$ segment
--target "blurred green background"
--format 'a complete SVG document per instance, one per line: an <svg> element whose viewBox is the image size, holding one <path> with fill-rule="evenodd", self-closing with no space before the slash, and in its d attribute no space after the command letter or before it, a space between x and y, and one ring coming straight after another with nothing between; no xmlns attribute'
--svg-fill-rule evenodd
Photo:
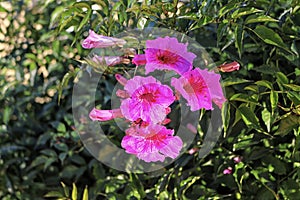
<svg viewBox="0 0 300 200"><path fill-rule="evenodd" d="M127 0L115 1L99 0L85 1L49 0L43 1L33 0L27 1L0 1L0 177L0 199L122 199L296 199L300 197L300 58L300 2L296 0L247 0L216 1L208 0L160 1L151 0L143 1ZM193 153L186 152L175 163L161 171L149 174L130 174L110 169L93 158L83 146L75 130L71 107L72 88L74 77L80 66L80 61L90 52L81 48L81 42L88 34L88 29L93 29L99 34L112 36L121 32L127 28L144 28L147 27L160 27L172 29L184 33L198 41L209 53L217 65L227 62L238 61L242 68L238 71L227 73L221 73L228 103L222 114L224 121L223 133L212 152L204 158L198 159L197 151ZM205 119L200 122L202 126L191 148L200 148L205 130ZM229 175L222 172L229 167L233 169ZM234 159L238 157L242 161L237 163Z"/></svg>

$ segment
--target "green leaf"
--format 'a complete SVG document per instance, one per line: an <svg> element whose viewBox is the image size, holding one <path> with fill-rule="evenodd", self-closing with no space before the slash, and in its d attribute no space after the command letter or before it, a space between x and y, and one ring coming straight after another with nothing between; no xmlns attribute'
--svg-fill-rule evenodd
<svg viewBox="0 0 300 200"><path fill-rule="evenodd" d="M246 8L241 8L237 10L232 14L232 18L239 18L246 15L253 14L259 12L263 12L263 10L260 10L253 7L249 8L250 7Z"/></svg>
<svg viewBox="0 0 300 200"><path fill-rule="evenodd" d="M77 188L75 184L76 183L73 183L72 196L72 200L77 200Z"/></svg>
<svg viewBox="0 0 300 200"><path fill-rule="evenodd" d="M267 156L266 156L261 160L264 162L272 165L273 167L274 165L274 173L281 175L287 174L286 173L286 168L284 163L279 159L273 156L269 155Z"/></svg>
<svg viewBox="0 0 300 200"><path fill-rule="evenodd" d="M66 197L69 197L70 193L69 192L69 188L62 182L60 182L64 190L64 193Z"/></svg>
<svg viewBox="0 0 300 200"><path fill-rule="evenodd" d="M278 100L278 93L272 90L271 89L270 96L270 100L272 111L273 114L276 108L277 108Z"/></svg>
<svg viewBox="0 0 300 200"><path fill-rule="evenodd" d="M88 187L86 186L84 190L82 200L89 200L88 191Z"/></svg>
<svg viewBox="0 0 300 200"><path fill-rule="evenodd" d="M243 120L247 126L254 128L260 129L259 121L258 119L254 113L250 108L245 106L242 106L238 108L238 112L239 111L241 115Z"/></svg>
<svg viewBox="0 0 300 200"><path fill-rule="evenodd" d="M218 25L217 32L217 45L219 45L221 40L225 34L227 29L228 29L228 22L224 22L226 23L221 23Z"/></svg>
<svg viewBox="0 0 300 200"><path fill-rule="evenodd" d="M65 8L63 6L59 6L55 8L55 9L51 14L51 16L49 28L53 28L55 25L55 24L59 22L59 18L60 18L62 13L63 13Z"/></svg>
<svg viewBox="0 0 300 200"><path fill-rule="evenodd" d="M244 30L242 25L238 24L235 29L235 45L238 50L239 56L239 58L241 58L243 50L243 42L244 34Z"/></svg>
<svg viewBox="0 0 300 200"><path fill-rule="evenodd" d="M79 71L78 67L75 71L70 71L65 74L60 84L59 83L58 92L58 104L60 104L60 100L62 96L63 89L66 88L69 82L70 78L74 77L76 76L78 71Z"/></svg>
<svg viewBox="0 0 300 200"><path fill-rule="evenodd" d="M225 87L238 84L246 83L250 82L249 80L238 78L233 77L229 77L222 81L223 86Z"/></svg>
<svg viewBox="0 0 300 200"><path fill-rule="evenodd" d="M274 75L277 71L278 73L278 69L275 68L271 66L267 65L263 65L258 67L253 68L254 71L263 73L264 74Z"/></svg>
<svg viewBox="0 0 300 200"><path fill-rule="evenodd" d="M47 159L44 165L43 171L46 171L49 166L53 163L56 162L57 159L53 157L51 157Z"/></svg>
<svg viewBox="0 0 300 200"><path fill-rule="evenodd" d="M284 136L286 135L295 128L297 128L300 124L300 116L295 115L293 114L289 114L289 115L281 120L279 125L279 129L276 131L275 135L279 135L283 137Z"/></svg>
<svg viewBox="0 0 300 200"><path fill-rule="evenodd" d="M56 121L49 123L58 131L56 132L65 133L66 132L66 128L64 124L61 122Z"/></svg>
<svg viewBox="0 0 300 200"><path fill-rule="evenodd" d="M139 179L140 178L136 175L138 174L132 173L131 172L130 177L133 183L135 188L139 191L138 192L141 196L143 199L146 195L146 194L144 190L144 186L143 185Z"/></svg>
<svg viewBox="0 0 300 200"><path fill-rule="evenodd" d="M85 13L84 17L80 23L76 31L77 31L77 32L81 30L82 28L87 22L89 20L92 13L92 9L90 8L88 8L88 10L86 14Z"/></svg>
<svg viewBox="0 0 300 200"><path fill-rule="evenodd" d="M289 91L287 95L287 97L296 105L294 106L300 105L300 94L297 92Z"/></svg>
<svg viewBox="0 0 300 200"><path fill-rule="evenodd" d="M253 103L257 105L261 105L258 101L251 96L250 95L238 93L239 94L234 94L230 99L230 101L239 101L249 103Z"/></svg>
<svg viewBox="0 0 300 200"><path fill-rule="evenodd" d="M295 84L283 84L283 86L294 91L300 92L300 86Z"/></svg>
<svg viewBox="0 0 300 200"><path fill-rule="evenodd" d="M63 194L57 191L51 191L49 192L45 195L43 196L45 197L60 198L64 197Z"/></svg>
<svg viewBox="0 0 300 200"><path fill-rule="evenodd" d="M248 19L245 20L245 24L257 23L262 22L277 22L279 21L269 16L263 15L258 16L256 15L252 15L246 18Z"/></svg>
<svg viewBox="0 0 300 200"><path fill-rule="evenodd" d="M229 126L230 118L230 104L227 102L225 102L222 107L222 117L224 132L225 136L224 137L226 136L228 127Z"/></svg>
<svg viewBox="0 0 300 200"><path fill-rule="evenodd" d="M12 114L12 110L11 107L5 107L4 111L3 112L3 123L7 125L10 120L11 114Z"/></svg>
<svg viewBox="0 0 300 200"><path fill-rule="evenodd" d="M219 18L223 16L229 12L237 7L237 3L233 2L232 2L228 3L229 4L223 6L219 11L218 16Z"/></svg>
<svg viewBox="0 0 300 200"><path fill-rule="evenodd" d="M271 114L265 107L262 111L262 118L267 128L268 133L270 133L271 127Z"/></svg>
<svg viewBox="0 0 300 200"><path fill-rule="evenodd" d="M266 43L272 45L282 48L285 50L290 52L286 45L283 41L281 37L275 32L271 29L266 27L267 26L259 25L253 30L256 35Z"/></svg>
<svg viewBox="0 0 300 200"><path fill-rule="evenodd" d="M63 152L67 152L68 150L68 146L64 143L57 143L53 145L55 146L54 147L59 150Z"/></svg>
<svg viewBox="0 0 300 200"><path fill-rule="evenodd" d="M272 83L266 80L261 80L254 83L257 84L257 85L266 87L270 89L273 89Z"/></svg>
<svg viewBox="0 0 300 200"><path fill-rule="evenodd" d="M276 74L277 82L283 84L288 84L289 82L289 80L286 76L286 75L281 72L277 72Z"/></svg>

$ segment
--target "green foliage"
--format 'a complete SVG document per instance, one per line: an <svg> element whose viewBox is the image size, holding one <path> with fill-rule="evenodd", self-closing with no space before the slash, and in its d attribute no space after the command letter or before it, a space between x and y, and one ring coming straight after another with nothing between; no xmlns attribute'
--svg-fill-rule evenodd
<svg viewBox="0 0 300 200"><path fill-rule="evenodd" d="M223 1L219 0L161 1L138 1L132 0L110 1L57 1L6 1L0 3L0 104L0 199L8 199L139 199L298 199L300 189L300 58L300 9L298 0L282 1ZM104 35L116 35L126 28L163 27L179 31L193 38L205 47L217 65L227 62L238 61L241 65L241 70L229 73L221 73L228 101L226 108L222 110L224 125L224 133L208 156L200 159L197 152L191 155L187 152L172 165L151 174L130 174L116 171L103 165L96 160L85 150L74 127L71 108L71 97L73 81L79 70L87 73L80 63L90 51L82 49L80 43L87 35L88 28ZM108 73L99 101L105 106L113 83ZM202 135L197 133L197 139L190 148L201 148ZM112 140L118 140L114 133L115 129L111 126L106 131ZM233 168L232 174L223 174L223 170L229 167ZM243 161L235 163L233 158L239 156Z"/></svg>

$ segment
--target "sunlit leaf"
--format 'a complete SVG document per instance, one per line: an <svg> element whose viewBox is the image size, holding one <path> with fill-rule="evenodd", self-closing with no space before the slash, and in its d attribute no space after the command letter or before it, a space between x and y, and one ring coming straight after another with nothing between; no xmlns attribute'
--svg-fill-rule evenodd
<svg viewBox="0 0 300 200"><path fill-rule="evenodd" d="M263 15L256 16L258 15L256 15L252 15L250 16L245 20L245 24L257 23L262 22L277 22L279 21L269 16Z"/></svg>
<svg viewBox="0 0 300 200"><path fill-rule="evenodd" d="M257 128L259 129L260 128L259 121L255 114L254 113L250 108L245 106L242 106L238 108L238 110L241 114L242 118L246 125L250 127Z"/></svg>
<svg viewBox="0 0 300 200"><path fill-rule="evenodd" d="M77 188L75 184L76 183L73 183L72 194L72 200L77 200Z"/></svg>
<svg viewBox="0 0 300 200"><path fill-rule="evenodd" d="M266 43L272 45L285 49L285 50L290 51L287 47L286 45L278 33L277 33L271 29L266 27L267 26L259 25L252 31L256 34L256 35Z"/></svg>

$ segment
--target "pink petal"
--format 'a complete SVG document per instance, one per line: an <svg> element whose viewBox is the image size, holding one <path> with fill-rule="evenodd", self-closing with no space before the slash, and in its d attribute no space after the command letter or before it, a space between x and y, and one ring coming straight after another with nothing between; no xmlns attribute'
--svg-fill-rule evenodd
<svg viewBox="0 0 300 200"><path fill-rule="evenodd" d="M191 70L192 68L192 63L191 63L183 57L170 51L158 49L149 48L145 50L145 51L147 63L145 67L146 71L146 75L147 74L155 70L173 70L177 72L179 74L183 74L183 73Z"/></svg>
<svg viewBox="0 0 300 200"><path fill-rule="evenodd" d="M206 70L208 69L202 70L201 70L198 68L197 68L199 72L200 73L207 84L209 89L212 100L216 103L219 108L221 109L223 104L226 100L226 99L224 96L223 91L221 87L220 80L221 76L220 75L213 72L210 72Z"/></svg>
<svg viewBox="0 0 300 200"><path fill-rule="evenodd" d="M200 109L203 108L209 110L213 109L212 108L212 103L210 95L210 91L205 81L201 75L198 71L199 70L193 70L189 72L186 72L183 76L178 79L174 78L171 79L171 85L186 99L188 104L191 108L191 111L195 111Z"/></svg>
<svg viewBox="0 0 300 200"><path fill-rule="evenodd" d="M123 85L123 86L127 84L127 79L123 77L123 76L119 74L115 74L115 77L118 82L122 85Z"/></svg>
<svg viewBox="0 0 300 200"><path fill-rule="evenodd" d="M138 88L143 85L150 83L156 83L160 84L160 82L153 77L151 76L147 77L135 76L131 79L129 80L128 81L124 88L131 96L137 89Z"/></svg>
<svg viewBox="0 0 300 200"><path fill-rule="evenodd" d="M147 40L146 42L146 46L147 50L148 48L164 50L171 52L185 59L190 63L193 63L193 61L196 57L196 55L192 53L187 51L187 44L181 43L179 43L177 39L172 37L173 38L166 36L168 37L162 38L158 38L154 40Z"/></svg>
<svg viewBox="0 0 300 200"><path fill-rule="evenodd" d="M100 109L93 108L89 115L90 119L94 120L93 121L97 120L100 121L106 121L111 120L115 118L118 118L123 117L123 116L120 109L108 110L98 110Z"/></svg>
<svg viewBox="0 0 300 200"><path fill-rule="evenodd" d="M143 160L147 162L154 162L159 161L163 162L165 157L177 158L182 147L182 143L181 139L177 136L173 136L175 130L166 129L166 127L159 125L151 124L146 127L132 127L127 131L126 129L126 136L122 139L121 145L126 151L128 153L136 155L138 158Z"/></svg>
<svg viewBox="0 0 300 200"><path fill-rule="evenodd" d="M160 148L160 152L166 156L170 157L174 159L175 158L179 155L180 150L182 149L183 143L181 139L177 136L171 138L169 138L167 142L169 144L167 145L161 149Z"/></svg>
<svg viewBox="0 0 300 200"><path fill-rule="evenodd" d="M138 54L136 55L135 55L132 61L132 63L133 63L138 66L143 65L147 64L146 63L146 59L145 54Z"/></svg>

